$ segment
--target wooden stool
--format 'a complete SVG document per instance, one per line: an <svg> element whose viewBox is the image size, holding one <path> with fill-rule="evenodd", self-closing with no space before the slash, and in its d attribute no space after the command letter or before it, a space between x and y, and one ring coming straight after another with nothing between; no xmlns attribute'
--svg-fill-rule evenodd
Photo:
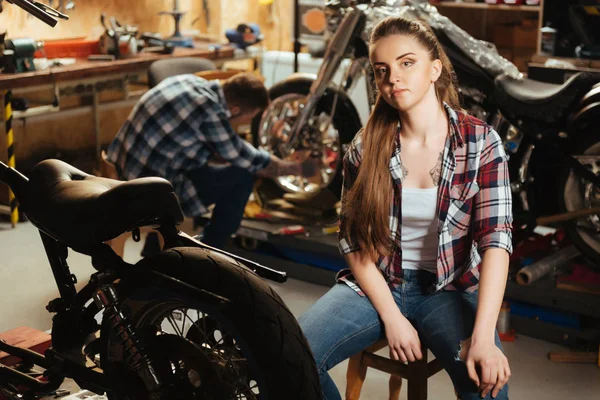
<svg viewBox="0 0 600 400"><path fill-rule="evenodd" d="M381 340L368 348L356 354L350 358L347 373L346 400L358 400L360 396L360 392L366 376L367 368L368 367L391 374L389 385L390 395L389 400L398 400L402 384L402 378L406 379L408 383L408 400L427 400L427 380L442 369L441 363L436 359L429 362L427 360L428 355L426 346L422 347L423 359L407 364L374 354L377 351L387 346L387 340Z"/></svg>

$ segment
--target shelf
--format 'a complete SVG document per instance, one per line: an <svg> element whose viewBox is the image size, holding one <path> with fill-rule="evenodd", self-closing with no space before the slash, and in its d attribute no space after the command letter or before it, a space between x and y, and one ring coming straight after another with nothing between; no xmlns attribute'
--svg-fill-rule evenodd
<svg viewBox="0 0 600 400"><path fill-rule="evenodd" d="M455 2L441 2L433 5L438 8L456 8L471 9L494 10L512 11L529 12L533 12L537 13L541 10L541 6L514 5L498 4L477 3Z"/></svg>

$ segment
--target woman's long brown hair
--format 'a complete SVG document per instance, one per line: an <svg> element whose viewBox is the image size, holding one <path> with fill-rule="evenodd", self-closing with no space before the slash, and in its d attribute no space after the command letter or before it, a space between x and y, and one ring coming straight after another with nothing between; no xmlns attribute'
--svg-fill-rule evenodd
<svg viewBox="0 0 600 400"><path fill-rule="evenodd" d="M393 193L393 183L389 168L389 162L395 146L395 139L399 115L398 110L389 105L379 93L375 106L363 131L363 147L362 160L357 177L345 200L344 214L352 236L360 247L362 254L377 260L379 255L387 256L391 254L392 244L390 240L389 221L390 206ZM461 109L455 82L456 78L451 64L435 35L428 26L417 20L409 20L399 17L388 17L377 24L372 33L370 40L371 49L378 40L391 35L406 35L414 38L427 49L432 60L439 59L442 63L442 72L435 84L436 95L440 102L444 101L455 110Z"/></svg>

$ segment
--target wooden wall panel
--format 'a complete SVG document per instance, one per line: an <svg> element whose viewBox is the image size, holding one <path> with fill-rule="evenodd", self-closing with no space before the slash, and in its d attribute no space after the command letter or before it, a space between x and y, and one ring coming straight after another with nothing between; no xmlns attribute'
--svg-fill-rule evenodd
<svg viewBox="0 0 600 400"><path fill-rule="evenodd" d="M32 17L16 6L9 4L4 5L4 12L0 14L0 31L8 31L8 37L32 37L41 40L78 37L97 38L103 33L104 29L99 21L102 11L108 16L115 16L122 24L137 25L141 32L145 31L158 32L167 38L175 31L172 17L158 15L159 11L172 10L174 0L130 0L124 8L124 0L76 0L76 8L69 12L70 17L69 21L60 21L56 27L52 28ZM274 0L273 5L260 5L258 0L207 0L209 22L208 26L202 0L179 0L179 8L188 12L184 17L181 24L182 31L195 30L201 34L224 40L224 33L227 28L233 28L242 22L258 22L264 34L267 48L289 50L293 47L291 43L293 14L293 0ZM57 0L53 0L53 5L57 5Z"/></svg>
<svg viewBox="0 0 600 400"><path fill-rule="evenodd" d="M261 5L259 0L222 0L221 5L222 19L221 17L222 32L229 28L235 28L240 22L251 22L260 24L261 31L265 36L264 44L268 50L281 50L288 51L292 50L293 16L293 0L274 0L271 5Z"/></svg>
<svg viewBox="0 0 600 400"><path fill-rule="evenodd" d="M270 5L260 5L258 0L247 0L247 12L245 16L245 21L258 23L261 27L261 30L265 36L265 47L271 50L278 50L289 51L293 50L293 0L276 0ZM226 0L224 3L228 1L234 4L235 0ZM233 25L228 25L229 28L237 25L237 22ZM235 19L230 21L234 23ZM238 22L244 22L243 19Z"/></svg>
<svg viewBox="0 0 600 400"><path fill-rule="evenodd" d="M55 28L51 28L42 22L32 17L16 6L9 4L4 5L4 11L0 15L0 31L8 31L9 37L29 36L39 39L52 39L74 37L98 38L104 30L100 22L100 16L103 11L108 16L114 16L123 24L138 25L141 31L157 31L164 35L169 36L175 31L172 17L157 15L161 11L171 10L173 6L173 0L100 0L76 0L76 7L68 13L71 18L67 21L60 21ZM192 29L191 22L202 13L202 1L179 0L180 10L190 10L182 21L181 29ZM219 19L219 13L217 9L213 18ZM58 0L54 0L52 5L56 6ZM200 29L195 25L193 29Z"/></svg>

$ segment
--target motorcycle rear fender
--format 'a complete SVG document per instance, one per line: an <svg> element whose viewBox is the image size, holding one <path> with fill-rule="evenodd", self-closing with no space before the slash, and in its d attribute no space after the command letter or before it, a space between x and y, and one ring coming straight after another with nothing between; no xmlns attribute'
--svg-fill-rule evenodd
<svg viewBox="0 0 600 400"><path fill-rule="evenodd" d="M201 288L196 271L205 263L231 262L225 257L212 252L209 256L207 251L201 249L181 248L176 248L142 259L122 278L118 285L119 298L123 299L132 295L137 292L148 288L159 289L184 295L209 304L218 308L222 309L230 304L230 300Z"/></svg>
<svg viewBox="0 0 600 400"><path fill-rule="evenodd" d="M569 136L575 141L581 132L590 132L598 129L598 125L600 122L600 84L596 84L582 99L575 112L571 116L568 129Z"/></svg>
<svg viewBox="0 0 600 400"><path fill-rule="evenodd" d="M289 87L292 86L300 93L308 94L312 84L316 79L316 74L302 73L294 73L284 80L277 83L270 88L269 91L270 98L273 99L282 95L289 93ZM359 127L361 126L360 117L352 101L346 93L330 85L325 92L324 97L329 95L338 94L338 98L336 108L336 113L341 112L347 118L355 118Z"/></svg>

